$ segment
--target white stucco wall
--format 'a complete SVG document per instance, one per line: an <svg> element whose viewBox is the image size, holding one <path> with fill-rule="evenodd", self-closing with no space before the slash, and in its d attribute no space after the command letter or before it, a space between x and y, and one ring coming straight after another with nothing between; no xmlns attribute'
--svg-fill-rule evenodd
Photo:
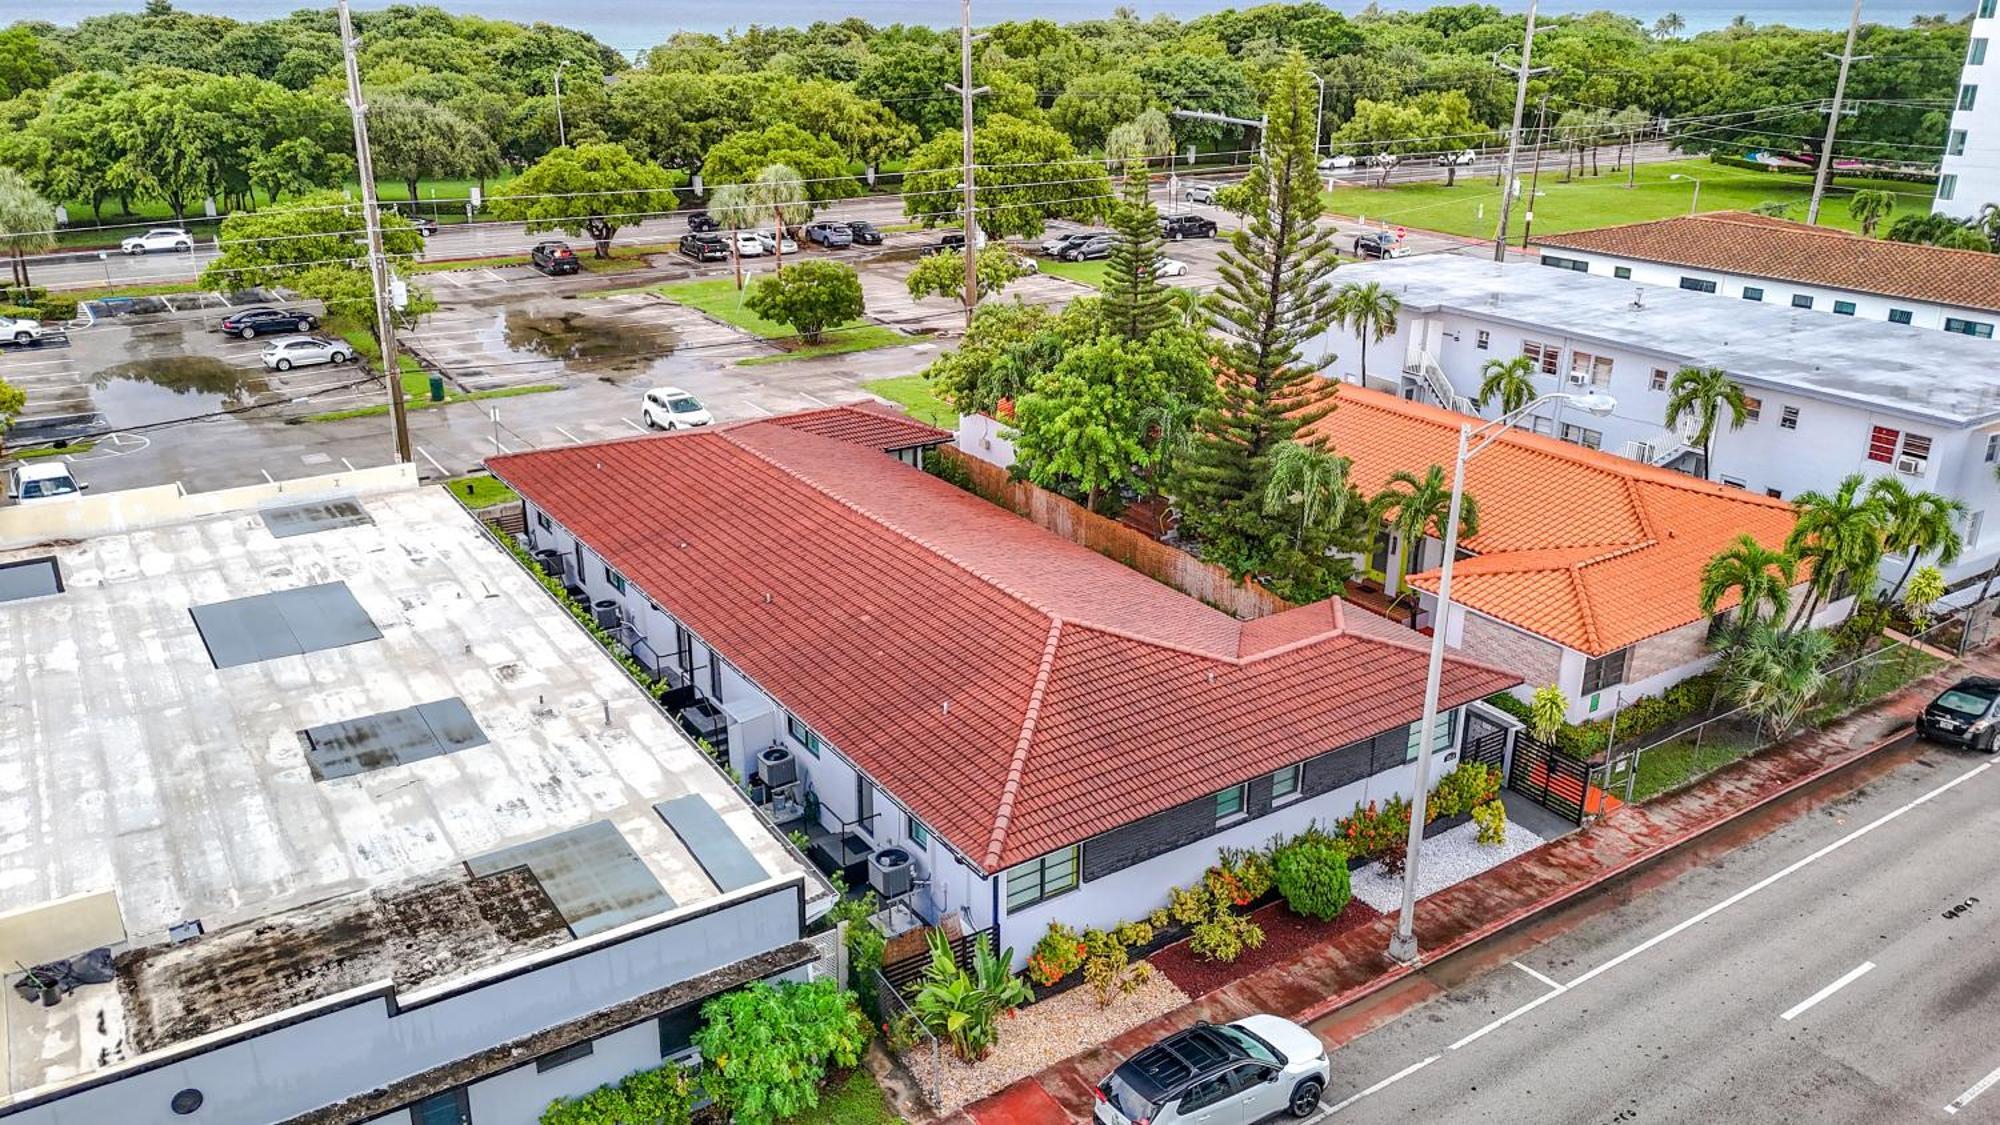
<svg viewBox="0 0 2000 1125"><path fill-rule="evenodd" d="M471 1085L467 1090L470 1113L475 1125L537 1125L543 1110L556 1098L572 1096L618 1080L635 1071L661 1065L659 1025L654 1019L633 1026L592 1040L592 1054L541 1073L532 1061Z"/></svg>
<svg viewBox="0 0 2000 1125"><path fill-rule="evenodd" d="M1971 41L1958 88L1953 91L1954 107L1948 129L1965 133L1963 151L1955 154L1948 151L1941 158L1939 191L1932 211L1963 219L1977 216L1985 203L2000 203L2000 10L1982 0L1973 0ZM1956 108L1960 93L1967 84L1979 88L1971 110ZM1944 176L1954 176L1950 199L1943 198ZM1984 42L1984 60L1976 64L1970 61ZM1968 5L1961 5L1958 12L1965 12Z"/></svg>
<svg viewBox="0 0 2000 1125"><path fill-rule="evenodd" d="M955 442L960 451L1004 468L1011 467L1015 459L1015 444L1004 435L1011 427L985 414L965 414L960 416Z"/></svg>

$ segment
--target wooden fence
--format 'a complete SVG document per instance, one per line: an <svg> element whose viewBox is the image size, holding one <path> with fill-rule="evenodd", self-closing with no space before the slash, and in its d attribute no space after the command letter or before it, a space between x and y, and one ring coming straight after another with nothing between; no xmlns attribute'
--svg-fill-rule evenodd
<svg viewBox="0 0 2000 1125"><path fill-rule="evenodd" d="M947 446L936 449L935 454L956 462L968 473L975 493L1007 509L1072 542L1088 548L1241 619L1248 620L1280 612L1293 606L1251 581L1234 581L1226 571L1120 523L1085 510L1081 505L1025 481L1011 481L1005 469Z"/></svg>

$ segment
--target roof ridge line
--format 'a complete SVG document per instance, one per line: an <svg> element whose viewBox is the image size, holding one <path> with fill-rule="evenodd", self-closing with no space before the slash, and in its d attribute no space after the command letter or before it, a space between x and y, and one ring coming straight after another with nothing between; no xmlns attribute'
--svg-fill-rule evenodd
<svg viewBox="0 0 2000 1125"><path fill-rule="evenodd" d="M1567 568L1567 577L1581 610L1581 622L1583 631L1590 648L1586 655L1596 652L1602 646L1602 638L1596 626L1596 610L1592 599L1582 580L1583 564L1577 564Z"/></svg>
<svg viewBox="0 0 2000 1125"><path fill-rule="evenodd" d="M1060 616L1051 615L1051 622L1040 664L1024 714L1022 724L1001 795L995 810L995 817L983 862L991 875L1003 853L1006 834L1011 825L1012 810L1019 793L1040 710L1044 700L1064 622Z"/></svg>

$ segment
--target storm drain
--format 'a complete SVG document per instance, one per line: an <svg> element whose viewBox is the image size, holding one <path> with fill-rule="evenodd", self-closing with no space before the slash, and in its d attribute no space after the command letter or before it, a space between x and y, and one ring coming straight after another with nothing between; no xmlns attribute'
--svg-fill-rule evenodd
<svg viewBox="0 0 2000 1125"><path fill-rule="evenodd" d="M333 582L191 607L191 614L216 668L234 667L284 656L299 655L378 639L382 636L344 582Z"/></svg>
<svg viewBox="0 0 2000 1125"><path fill-rule="evenodd" d="M435 757L484 744L489 741L461 699L454 698L319 726L300 732L311 771L318 781L332 780Z"/></svg>
<svg viewBox="0 0 2000 1125"><path fill-rule="evenodd" d="M511 868L526 867L536 878L577 939L670 910L676 904L610 821L597 821L551 836L506 848L467 860L467 868L474 877L485 877Z"/></svg>
<svg viewBox="0 0 2000 1125"><path fill-rule="evenodd" d="M62 593L64 589L57 560L52 556L0 564L0 602L19 600Z"/></svg>
<svg viewBox="0 0 2000 1125"><path fill-rule="evenodd" d="M260 514L267 529L274 538L285 538L339 528L372 524L372 519L358 501L350 498L318 501L263 510Z"/></svg>
<svg viewBox="0 0 2000 1125"><path fill-rule="evenodd" d="M768 877L762 865L704 797L698 794L689 794L653 805L657 811L723 894L760 882Z"/></svg>

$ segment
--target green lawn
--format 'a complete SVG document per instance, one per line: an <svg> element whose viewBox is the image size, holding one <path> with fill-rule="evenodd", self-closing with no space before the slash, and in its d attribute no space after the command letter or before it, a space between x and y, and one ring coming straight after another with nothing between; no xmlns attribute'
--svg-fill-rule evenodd
<svg viewBox="0 0 2000 1125"><path fill-rule="evenodd" d="M56 288L51 291L80 302L90 300L117 297L139 297L173 295L206 291L196 281L149 284L98 286L78 289Z"/></svg>
<svg viewBox="0 0 2000 1125"><path fill-rule="evenodd" d="M1103 287L1108 261L1100 260L1073 262L1046 260L1040 263L1040 272L1099 289Z"/></svg>
<svg viewBox="0 0 2000 1125"><path fill-rule="evenodd" d="M1811 189L1811 177L1730 167L1697 159L1638 165L1635 187L1627 188L1625 173L1612 173L1605 163L1603 175L1562 183L1560 162L1552 171L1545 163L1533 207L1535 232L1556 233L1686 214L1693 198L1693 183L1669 179L1674 173L1700 179L1699 210L1745 210L1770 201L1794 204L1785 217L1802 221ZM1499 190L1489 175L1462 176L1456 186L1447 188L1441 182L1398 185L1383 189L1348 185L1323 194L1324 205L1333 212L1467 237L1492 239L1498 218ZM1846 197L1852 190L1881 189L1900 193L1899 212L1928 211L1932 194L1911 183L1837 177L1821 211L1821 224L1849 229L1857 226L1846 212ZM1509 231L1517 242L1525 219L1524 208L1517 204Z"/></svg>
<svg viewBox="0 0 2000 1125"><path fill-rule="evenodd" d="M518 493L488 474L478 474L450 481L445 485L458 500L468 508L477 509L519 499Z"/></svg>
<svg viewBox="0 0 2000 1125"><path fill-rule="evenodd" d="M823 1092L820 1106L785 1121L781 1125L899 1125L900 1119L892 1113L881 1089L866 1069L856 1069L839 1085Z"/></svg>
<svg viewBox="0 0 2000 1125"><path fill-rule="evenodd" d="M703 312L762 339L795 343L797 334L788 326L759 316L742 306L743 294L729 277L670 283L648 288L654 293ZM754 357L740 361L747 366L867 350L908 342L908 338L891 328L858 320L826 328L822 344L793 346L782 355Z"/></svg>
<svg viewBox="0 0 2000 1125"><path fill-rule="evenodd" d="M91 440L80 440L61 445L50 445L10 450L11 455L18 460L28 460L84 453L94 448L95 442Z"/></svg>
<svg viewBox="0 0 2000 1125"><path fill-rule="evenodd" d="M929 382L920 375L909 375L870 381L862 384L862 389L902 405L911 416L921 421L954 430L958 423L958 412L935 394Z"/></svg>
<svg viewBox="0 0 2000 1125"><path fill-rule="evenodd" d="M1692 735L1645 751L1640 757L1633 795L1634 801L1643 801L1697 779L1757 749L1760 743L1755 737L1730 731L1711 731L1705 733L1698 747Z"/></svg>
<svg viewBox="0 0 2000 1125"><path fill-rule="evenodd" d="M409 267L411 273L424 273L477 268L494 268L529 264L529 256L525 254L516 254L458 259L449 259L413 262Z"/></svg>

